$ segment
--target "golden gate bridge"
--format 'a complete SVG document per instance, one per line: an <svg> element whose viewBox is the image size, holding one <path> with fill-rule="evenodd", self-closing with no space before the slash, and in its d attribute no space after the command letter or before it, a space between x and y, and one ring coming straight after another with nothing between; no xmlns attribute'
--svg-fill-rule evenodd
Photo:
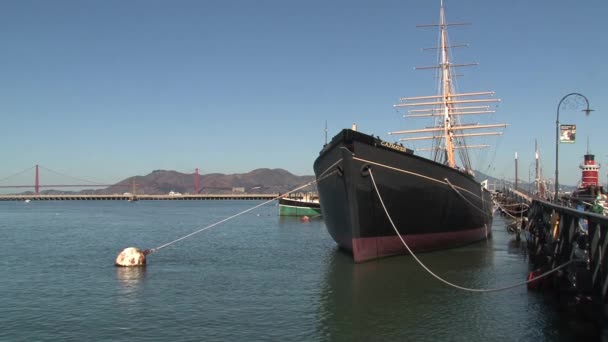
<svg viewBox="0 0 608 342"><path fill-rule="evenodd" d="M36 164L36 165L13 174L4 178L0 179L0 189L33 188L36 195L40 195L40 189L44 188L100 188L114 186L131 187L133 188L132 192L135 193L135 187L136 185L134 180L130 183L100 184L96 182L67 175ZM42 169L49 172L58 175L82 182L84 184L40 184L40 170ZM33 169L35 169L34 184L3 185L2 182L24 174ZM199 169L196 167L194 175L194 193L199 194Z"/></svg>

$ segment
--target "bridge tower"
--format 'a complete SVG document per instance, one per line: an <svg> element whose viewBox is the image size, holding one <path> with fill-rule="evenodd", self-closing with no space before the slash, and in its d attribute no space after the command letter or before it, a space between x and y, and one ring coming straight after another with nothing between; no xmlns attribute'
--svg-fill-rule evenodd
<svg viewBox="0 0 608 342"><path fill-rule="evenodd" d="M199 192L199 169L197 168L195 168L195 177L194 181L195 189L195 194L198 194Z"/></svg>
<svg viewBox="0 0 608 342"><path fill-rule="evenodd" d="M40 184L39 179L39 166L40 165L36 164L35 169L35 194L38 195L39 195Z"/></svg>

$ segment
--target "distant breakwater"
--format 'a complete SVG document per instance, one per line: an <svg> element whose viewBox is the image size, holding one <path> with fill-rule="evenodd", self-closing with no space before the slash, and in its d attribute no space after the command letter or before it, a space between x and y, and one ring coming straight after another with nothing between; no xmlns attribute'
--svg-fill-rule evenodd
<svg viewBox="0 0 608 342"><path fill-rule="evenodd" d="M124 195L120 194L104 195L84 195L70 194L68 195L0 195L0 201L52 201L75 200L89 200L93 201L122 200L127 201L150 200L270 200L278 197L280 194L195 194L173 195Z"/></svg>

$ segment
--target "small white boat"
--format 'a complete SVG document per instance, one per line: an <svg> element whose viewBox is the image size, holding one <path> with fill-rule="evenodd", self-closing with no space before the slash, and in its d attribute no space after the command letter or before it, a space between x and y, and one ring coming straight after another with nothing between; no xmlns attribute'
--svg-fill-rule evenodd
<svg viewBox="0 0 608 342"><path fill-rule="evenodd" d="M25 199L24 202L26 203L28 203L32 200L28 199Z"/></svg>

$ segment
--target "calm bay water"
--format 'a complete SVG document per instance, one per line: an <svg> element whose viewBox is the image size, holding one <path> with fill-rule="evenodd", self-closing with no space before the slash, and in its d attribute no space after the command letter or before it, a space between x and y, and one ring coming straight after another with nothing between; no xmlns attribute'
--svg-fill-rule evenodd
<svg viewBox="0 0 608 342"><path fill-rule="evenodd" d="M129 341L133 340L154 341L566 341L575 340L568 319L560 316L553 300L540 293L528 292L525 286L497 293L465 293L442 284L425 273L410 256L396 257L355 265L349 256L338 250L320 218L304 224L294 218L280 218L275 203L264 206L149 255L145 268L118 268L113 265L117 254L125 247L153 248L261 203L253 201L143 201L132 203L120 201L0 202L0 341ZM462 248L420 255L427 266L449 281L468 287L495 288L523 281L528 271L527 251L507 233L501 218L496 216L491 240Z"/></svg>

